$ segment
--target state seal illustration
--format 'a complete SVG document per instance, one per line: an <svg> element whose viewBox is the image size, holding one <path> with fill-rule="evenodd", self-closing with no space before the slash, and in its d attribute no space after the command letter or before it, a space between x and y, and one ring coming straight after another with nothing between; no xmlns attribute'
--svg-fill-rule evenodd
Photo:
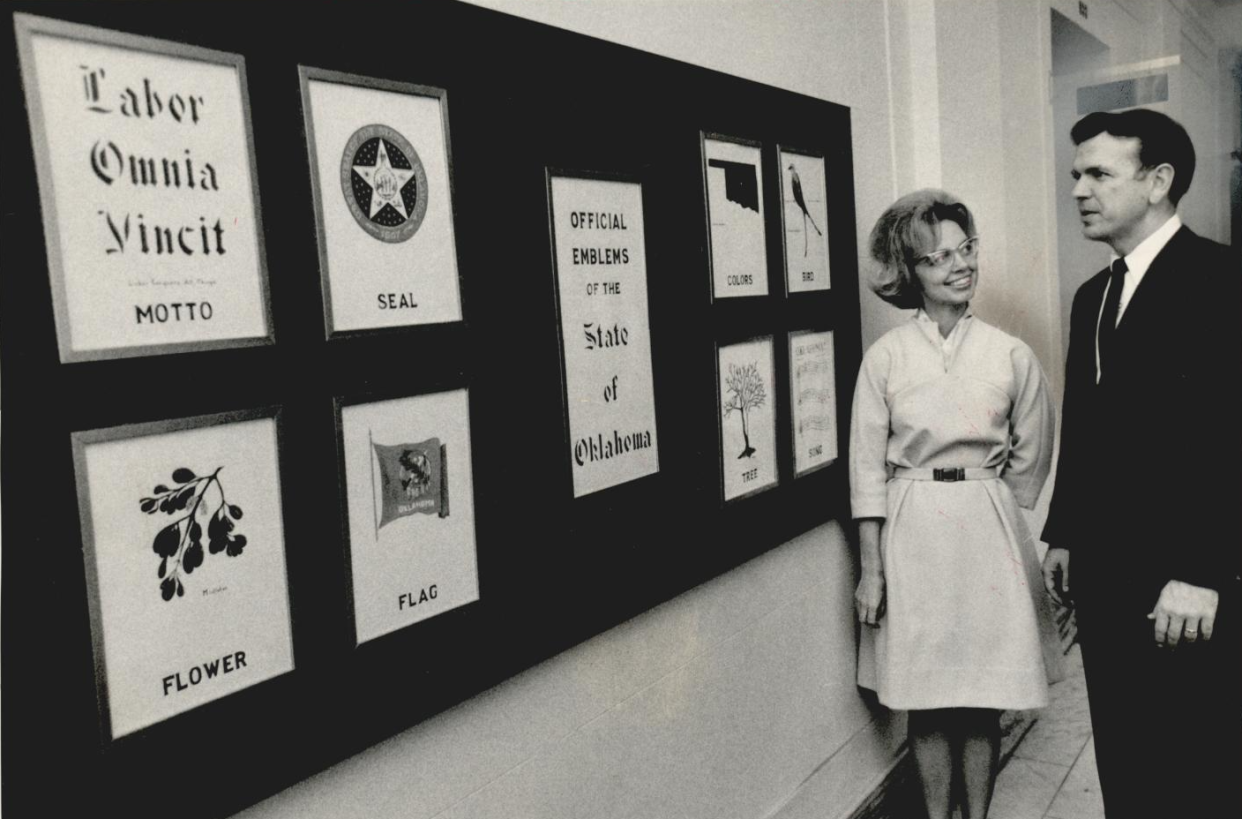
<svg viewBox="0 0 1242 819"><path fill-rule="evenodd" d="M341 160L341 182L346 203L360 227L373 237L383 242L398 243L406 241L418 231L427 210L427 176L421 161L412 145L396 129L380 124L371 124L358 129L346 143Z"/></svg>

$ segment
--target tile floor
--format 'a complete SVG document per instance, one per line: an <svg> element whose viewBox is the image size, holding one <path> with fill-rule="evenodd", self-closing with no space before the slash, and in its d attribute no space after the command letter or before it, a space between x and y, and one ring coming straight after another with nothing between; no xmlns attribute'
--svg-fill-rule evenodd
<svg viewBox="0 0 1242 819"><path fill-rule="evenodd" d="M1035 723L1017 745L998 777L993 801L989 815L990 819L1105 819L1098 780L1085 685L1079 648L1075 645L1067 656L1067 678L1051 687L1049 706L1037 712Z"/></svg>

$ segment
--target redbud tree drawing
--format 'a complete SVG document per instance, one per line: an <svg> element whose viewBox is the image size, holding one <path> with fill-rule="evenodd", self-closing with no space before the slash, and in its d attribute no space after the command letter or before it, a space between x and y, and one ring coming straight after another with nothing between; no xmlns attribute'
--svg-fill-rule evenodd
<svg viewBox="0 0 1242 819"><path fill-rule="evenodd" d="M749 458L757 451L749 444L748 419L750 411L764 405L766 398L766 389L756 361L742 367L732 364L728 364L728 374L725 380L725 386L730 396L723 406L725 419L735 411L740 414L745 446L738 458Z"/></svg>
<svg viewBox="0 0 1242 819"><path fill-rule="evenodd" d="M153 496L140 499L141 512L154 515L159 511L176 519L160 529L153 540L153 551L161 558L158 569L161 597L166 601L183 596L185 592L181 574L189 575L204 562L203 527L200 521L206 519L207 552L213 555L223 551L230 557L240 556L247 542L245 535L233 534L234 522L242 518L243 512L239 506L228 503L219 476L223 467L217 468L210 476L200 477L184 466L172 472L173 488L161 484L154 487Z"/></svg>

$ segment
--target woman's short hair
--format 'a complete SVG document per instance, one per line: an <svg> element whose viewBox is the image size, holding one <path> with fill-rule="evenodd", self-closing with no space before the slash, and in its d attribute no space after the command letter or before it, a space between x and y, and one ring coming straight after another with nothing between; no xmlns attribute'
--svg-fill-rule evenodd
<svg viewBox="0 0 1242 819"><path fill-rule="evenodd" d="M974 219L968 208L954 196L942 190L929 188L916 191L899 198L877 220L870 237L870 253L879 266L870 283L872 290L882 299L904 310L923 306L923 294L914 269L917 259L935 249L939 234L938 225L945 220L956 223L968 237L975 235Z"/></svg>

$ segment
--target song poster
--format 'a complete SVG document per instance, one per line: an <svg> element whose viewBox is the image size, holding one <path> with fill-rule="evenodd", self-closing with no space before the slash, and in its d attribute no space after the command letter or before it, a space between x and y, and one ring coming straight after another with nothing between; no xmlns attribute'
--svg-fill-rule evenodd
<svg viewBox="0 0 1242 819"><path fill-rule="evenodd" d="M791 396L795 477L799 477L834 461L838 457L837 442L835 364L833 332L793 332L790 337Z"/></svg>

